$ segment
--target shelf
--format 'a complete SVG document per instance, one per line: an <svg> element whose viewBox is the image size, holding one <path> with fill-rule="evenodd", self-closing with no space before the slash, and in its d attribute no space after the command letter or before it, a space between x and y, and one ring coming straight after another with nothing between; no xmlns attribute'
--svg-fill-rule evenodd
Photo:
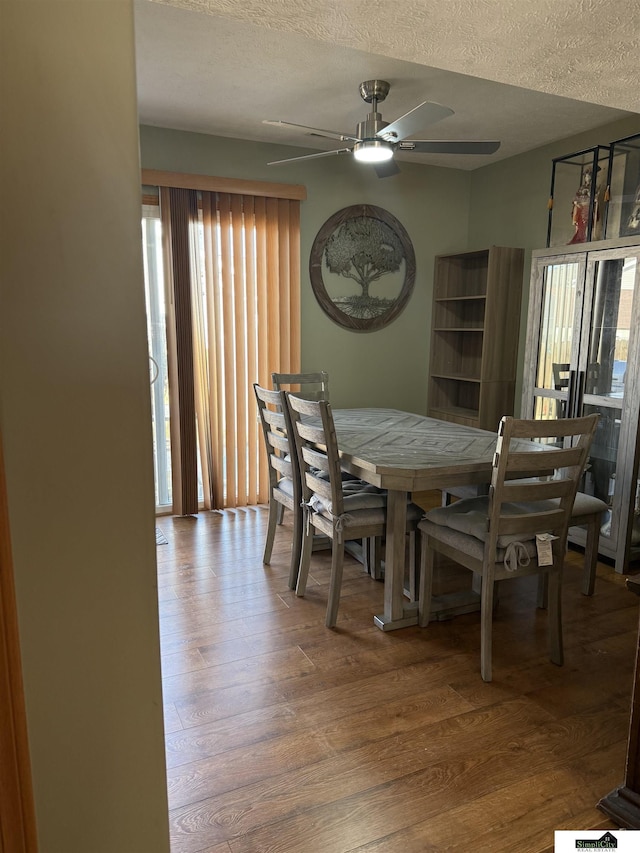
<svg viewBox="0 0 640 853"><path fill-rule="evenodd" d="M464 375L448 373L439 373L433 372L431 375L433 379L441 379L452 380L458 382L480 383L482 380L478 377L473 377L468 375Z"/></svg>
<svg viewBox="0 0 640 853"><path fill-rule="evenodd" d="M454 416L472 419L477 419L479 415L478 409L471 409L458 406L437 406L430 409L430 416L436 417L441 417L446 420L448 416Z"/></svg>
<svg viewBox="0 0 640 853"><path fill-rule="evenodd" d="M477 301L486 301L486 294L479 294L477 295L449 296L444 296L435 297L434 302L454 302Z"/></svg>
<svg viewBox="0 0 640 853"><path fill-rule="evenodd" d="M477 332L484 333L484 327L434 327L433 332L454 332L458 333L463 332Z"/></svg>
<svg viewBox="0 0 640 853"><path fill-rule="evenodd" d="M486 294L487 290L489 259L489 250L484 250L477 252L465 253L454 255L436 257L436 269L434 297L439 298L446 297L452 299L459 297L480 296Z"/></svg>
<svg viewBox="0 0 640 853"><path fill-rule="evenodd" d="M436 410L443 413L448 412L460 415L477 417L480 405L480 382L476 380L469 381L466 377L461 377L459 373L439 375L432 374L431 378L429 399L430 403L429 407L432 412Z"/></svg>
<svg viewBox="0 0 640 853"><path fill-rule="evenodd" d="M438 299L434 301L434 310L432 318L432 327L437 330L452 331L463 330L483 330L485 323L485 316L486 298L462 298L456 297L454 298Z"/></svg>

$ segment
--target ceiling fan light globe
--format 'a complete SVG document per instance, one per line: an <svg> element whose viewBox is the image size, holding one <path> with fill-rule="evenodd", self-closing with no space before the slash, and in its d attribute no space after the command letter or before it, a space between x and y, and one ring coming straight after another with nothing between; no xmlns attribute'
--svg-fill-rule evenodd
<svg viewBox="0 0 640 853"><path fill-rule="evenodd" d="M356 143L353 150L353 155L357 161L367 163L380 163L392 159L393 155L393 149L391 145L383 140L367 140Z"/></svg>

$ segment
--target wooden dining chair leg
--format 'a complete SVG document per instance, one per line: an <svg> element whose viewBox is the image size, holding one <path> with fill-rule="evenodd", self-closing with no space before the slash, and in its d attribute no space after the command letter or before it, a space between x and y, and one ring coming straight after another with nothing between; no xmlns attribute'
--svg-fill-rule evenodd
<svg viewBox="0 0 640 853"><path fill-rule="evenodd" d="M434 551L428 545L428 540L426 536L421 536L420 559L420 571L418 601L418 623L420 627L426 627L430 620L431 604L433 584L434 560Z"/></svg>
<svg viewBox="0 0 640 853"><path fill-rule="evenodd" d="M482 585L482 575L478 573L474 572L472 578L472 591L478 595L481 595ZM497 589L494 596L497 601Z"/></svg>
<svg viewBox="0 0 640 853"><path fill-rule="evenodd" d="M549 571L548 590L548 609L549 631L550 660L557 665L560 666L564 664L561 614L561 571L558 569L553 569Z"/></svg>
<svg viewBox="0 0 640 853"><path fill-rule="evenodd" d="M407 562L408 566L408 586L407 591L409 600L415 602L418 597L419 573L419 558L417 538L417 533L411 530L408 534L408 558Z"/></svg>
<svg viewBox="0 0 640 853"><path fill-rule="evenodd" d="M361 547L363 572L368 575L372 575L371 557L370 550L370 540L367 538L363 538L361 541Z"/></svg>
<svg viewBox="0 0 640 853"><path fill-rule="evenodd" d="M366 556L365 565L365 569L374 580L383 580L381 548L381 537L369 537L362 540L363 546L363 552Z"/></svg>
<svg viewBox="0 0 640 853"><path fill-rule="evenodd" d="M298 574L296 586L296 596L301 597L305 594L313 545L313 529L308 523L307 519L303 516L302 523L303 530L302 537L302 544Z"/></svg>
<svg viewBox="0 0 640 853"><path fill-rule="evenodd" d="M537 579L537 599L536 606L540 609L547 609L548 593L548 575L546 572L539 575Z"/></svg>
<svg viewBox="0 0 640 853"><path fill-rule="evenodd" d="M481 673L482 679L486 682L492 681L492 636L493 620L494 598L494 579L493 572L491 571L484 574L482 578L481 595Z"/></svg>
<svg viewBox="0 0 640 853"><path fill-rule="evenodd" d="M293 527L292 552L290 569L288 587L293 590L297 588L297 584L300 568L300 564L302 552L303 526L303 518L302 513L299 509L293 511Z"/></svg>
<svg viewBox="0 0 640 853"><path fill-rule="evenodd" d="M268 565L270 564L276 529L278 511L282 506L271 494L269 499L268 524L264 550L263 557L263 564Z"/></svg>
<svg viewBox="0 0 640 853"><path fill-rule="evenodd" d="M366 537L361 540L362 563L364 572L371 576L372 578L377 579L376 574L376 564L375 537ZM347 546L344 550L348 550ZM357 558L356 554L353 555Z"/></svg>
<svg viewBox="0 0 640 853"><path fill-rule="evenodd" d="M327 611L325 625L330 628L336 625L342 581L344 558L344 540L334 537L332 547L332 558L330 584L328 599Z"/></svg>
<svg viewBox="0 0 640 853"><path fill-rule="evenodd" d="M586 534L582 591L583 595L590 596L594 594L598 557L598 549L601 518L601 512L589 518L586 523Z"/></svg>
<svg viewBox="0 0 640 853"><path fill-rule="evenodd" d="M277 524L280 525L283 523L284 517L284 512L285 508L283 504L277 502Z"/></svg>
<svg viewBox="0 0 640 853"><path fill-rule="evenodd" d="M594 595L597 570L599 536L601 517L601 513L599 512L583 520L583 524L586 528L586 535L584 555L584 563L581 593L586 596ZM545 573L538 576L538 583L537 606L542 609L547 608L548 584L548 577Z"/></svg>

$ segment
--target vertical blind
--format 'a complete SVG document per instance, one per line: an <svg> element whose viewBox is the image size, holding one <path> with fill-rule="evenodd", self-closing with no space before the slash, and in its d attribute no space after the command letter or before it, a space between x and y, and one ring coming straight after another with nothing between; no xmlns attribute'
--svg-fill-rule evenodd
<svg viewBox="0 0 640 853"><path fill-rule="evenodd" d="M160 204L165 250L165 266L170 308L167 323L173 492L173 511L178 515L198 512L198 467L206 510L242 506L266 501L268 494L268 478L252 385L254 381L270 388L271 372L297 372L300 368L300 200L246 194L160 187Z"/></svg>

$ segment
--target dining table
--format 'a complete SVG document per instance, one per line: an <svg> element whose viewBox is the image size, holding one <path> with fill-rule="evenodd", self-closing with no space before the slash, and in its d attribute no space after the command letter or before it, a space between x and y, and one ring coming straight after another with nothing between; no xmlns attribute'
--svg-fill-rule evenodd
<svg viewBox="0 0 640 853"><path fill-rule="evenodd" d="M398 410L382 408L354 408L350 409L332 409L342 469L371 484L388 491L384 583L384 613L374 616L374 624L384 632L418 624L417 603L406 601L404 594L405 536L408 499L413 492L450 488L456 486L490 483L498 433ZM533 452L544 450L545 445L522 440L520 449ZM457 604L450 608L450 613L465 612L464 607ZM446 615L446 603L439 616Z"/></svg>

